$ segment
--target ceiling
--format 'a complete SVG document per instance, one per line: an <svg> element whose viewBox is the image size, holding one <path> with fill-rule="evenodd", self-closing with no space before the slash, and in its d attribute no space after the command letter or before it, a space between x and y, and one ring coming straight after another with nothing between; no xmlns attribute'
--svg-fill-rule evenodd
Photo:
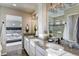
<svg viewBox="0 0 79 59"><path fill-rule="evenodd" d="M35 10L37 6L37 3L16 3L16 7L15 5L14 7L12 3L0 3L0 7L1 6L7 7L19 10L24 12L33 13Z"/></svg>

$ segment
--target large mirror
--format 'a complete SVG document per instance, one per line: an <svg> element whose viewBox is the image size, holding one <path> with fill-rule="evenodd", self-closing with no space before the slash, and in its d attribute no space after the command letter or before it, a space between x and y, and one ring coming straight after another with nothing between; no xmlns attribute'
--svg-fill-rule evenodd
<svg viewBox="0 0 79 59"><path fill-rule="evenodd" d="M64 29L65 31L66 22L67 20L66 19L67 17L65 16L67 16L65 11L69 10L68 9L73 7L77 5L78 4L72 3L51 3L49 4L48 5L48 22L49 34L51 33L52 35L51 34L52 37L61 38L63 37Z"/></svg>

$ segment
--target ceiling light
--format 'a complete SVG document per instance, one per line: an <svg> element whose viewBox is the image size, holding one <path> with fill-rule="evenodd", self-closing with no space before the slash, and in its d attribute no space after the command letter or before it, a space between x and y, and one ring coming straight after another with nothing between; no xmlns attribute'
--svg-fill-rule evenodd
<svg viewBox="0 0 79 59"><path fill-rule="evenodd" d="M16 4L11 4L14 6L16 6Z"/></svg>

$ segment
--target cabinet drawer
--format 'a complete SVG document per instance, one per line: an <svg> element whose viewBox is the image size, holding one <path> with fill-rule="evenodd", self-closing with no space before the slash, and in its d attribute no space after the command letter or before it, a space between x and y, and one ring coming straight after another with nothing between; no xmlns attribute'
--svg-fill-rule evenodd
<svg viewBox="0 0 79 59"><path fill-rule="evenodd" d="M26 49L27 44L26 39L24 42L24 47L26 50L27 48Z"/></svg>
<svg viewBox="0 0 79 59"><path fill-rule="evenodd" d="M36 51L36 56L43 56L40 52Z"/></svg>
<svg viewBox="0 0 79 59"><path fill-rule="evenodd" d="M31 46L27 45L27 53L30 54L30 47Z"/></svg>
<svg viewBox="0 0 79 59"><path fill-rule="evenodd" d="M30 56L35 56L35 54L31 52L30 51Z"/></svg>
<svg viewBox="0 0 79 59"><path fill-rule="evenodd" d="M41 54L45 56L46 55L46 51L40 47L38 46L36 46L36 50L38 50Z"/></svg>
<svg viewBox="0 0 79 59"><path fill-rule="evenodd" d="M30 43L30 54L31 52L34 56L35 54L35 47L33 47Z"/></svg>
<svg viewBox="0 0 79 59"><path fill-rule="evenodd" d="M30 55L30 51L28 47L26 50L29 55Z"/></svg>

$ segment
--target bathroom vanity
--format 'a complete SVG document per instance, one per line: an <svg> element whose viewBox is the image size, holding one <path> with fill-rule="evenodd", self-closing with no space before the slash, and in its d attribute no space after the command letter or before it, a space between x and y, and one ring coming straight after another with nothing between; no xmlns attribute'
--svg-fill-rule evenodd
<svg viewBox="0 0 79 59"><path fill-rule="evenodd" d="M47 44L48 48L46 50L48 54L48 56L75 56L75 54L73 54L64 50L64 47L54 43L49 43Z"/></svg>
<svg viewBox="0 0 79 59"><path fill-rule="evenodd" d="M31 36L30 37L26 37L25 35L24 40L24 47L25 51L29 54L27 55L34 56L43 56L47 53L46 52L38 43L39 39Z"/></svg>
<svg viewBox="0 0 79 59"><path fill-rule="evenodd" d="M45 42L45 45L44 45L41 43L40 42L41 39L39 38L33 37L35 36L24 36L24 48L26 52L27 52L29 56L73 56L75 55L69 52L65 51L63 46L53 43L49 42Z"/></svg>

